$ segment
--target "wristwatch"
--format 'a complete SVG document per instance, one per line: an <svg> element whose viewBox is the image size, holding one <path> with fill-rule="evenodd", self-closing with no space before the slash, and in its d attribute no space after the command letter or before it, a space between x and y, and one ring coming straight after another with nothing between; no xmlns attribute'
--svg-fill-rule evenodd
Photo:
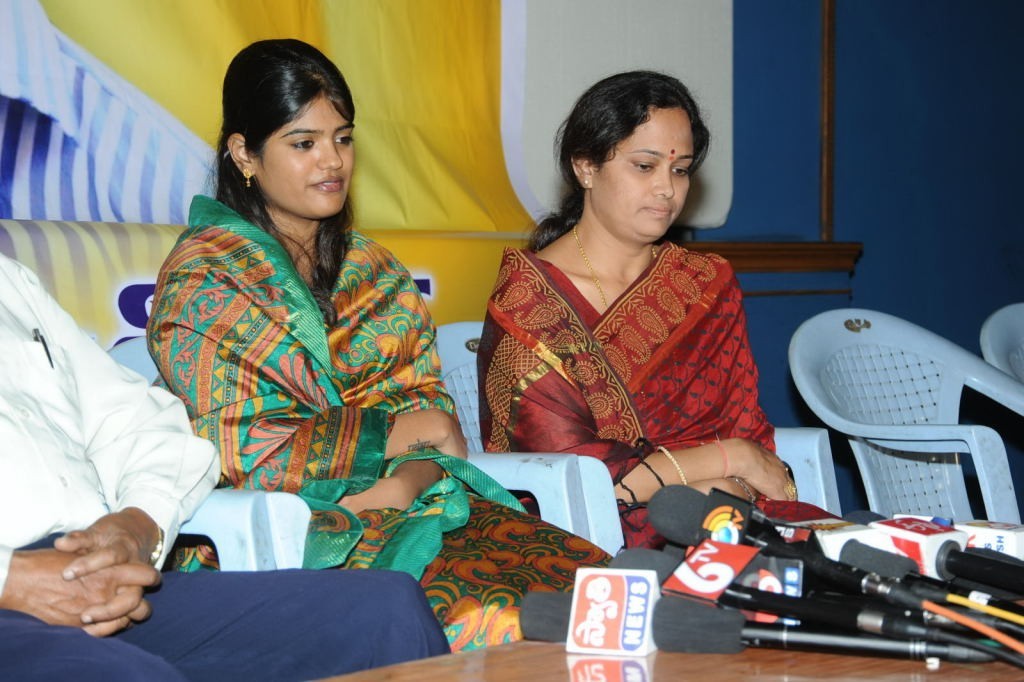
<svg viewBox="0 0 1024 682"><path fill-rule="evenodd" d="M149 558L149 563L155 568L163 553L164 541L165 537L164 530L158 526L158 533L159 533L157 542Z"/></svg>

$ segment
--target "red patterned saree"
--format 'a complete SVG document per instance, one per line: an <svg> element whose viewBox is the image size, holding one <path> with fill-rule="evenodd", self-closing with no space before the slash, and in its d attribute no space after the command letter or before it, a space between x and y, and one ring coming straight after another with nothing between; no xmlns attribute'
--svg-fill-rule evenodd
<svg viewBox="0 0 1024 682"><path fill-rule="evenodd" d="M494 451L563 451L594 456L604 460L616 482L634 468L648 451L637 445L640 438L671 448L687 448L719 438L737 437L752 440L774 452L773 429L758 403L757 370L748 343L740 289L728 262L715 255L698 254L672 244L664 244L647 270L602 315L597 312L560 270L530 252L506 249L488 308L479 357L483 433L487 449ZM627 547L656 546L662 542L646 522L646 507L629 508L620 506Z"/></svg>

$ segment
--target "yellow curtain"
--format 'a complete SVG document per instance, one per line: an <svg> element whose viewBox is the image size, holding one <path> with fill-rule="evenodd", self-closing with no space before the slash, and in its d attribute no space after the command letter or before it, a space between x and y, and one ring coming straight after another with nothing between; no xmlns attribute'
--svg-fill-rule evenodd
<svg viewBox="0 0 1024 682"><path fill-rule="evenodd" d="M515 195L506 174L500 133L500 0L391 0L382 3L359 0L110 0L40 0L54 25L110 68L164 107L212 147L219 128L221 83L226 66L237 51L257 39L294 37L315 44L337 63L352 87L357 109L357 170L354 188L357 227L369 230L413 229L465 232L526 231L532 222Z"/></svg>

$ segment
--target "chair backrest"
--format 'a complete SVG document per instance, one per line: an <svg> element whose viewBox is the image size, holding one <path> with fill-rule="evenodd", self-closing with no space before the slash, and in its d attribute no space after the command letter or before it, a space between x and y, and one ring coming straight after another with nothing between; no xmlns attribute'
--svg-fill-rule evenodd
<svg viewBox="0 0 1024 682"><path fill-rule="evenodd" d="M477 351L483 327L482 322L457 322L439 326L437 332L437 346L442 368L442 377L456 405L456 410L471 452L483 452L483 447L479 414L479 396L477 362Z"/></svg>
<svg viewBox="0 0 1024 682"><path fill-rule="evenodd" d="M149 353L145 337L133 337L121 341L108 351L109 355L120 364L129 368L141 375L151 383L158 376L158 370Z"/></svg>
<svg viewBox="0 0 1024 682"><path fill-rule="evenodd" d="M564 453L503 453L496 455L483 453L479 408L477 352L483 326L481 321L451 323L439 326L437 332L437 344L445 383L456 404L456 409L470 452L470 460L509 489L527 492L536 498L543 519L566 530L588 539L611 554L616 553L624 543L610 473L601 460Z"/></svg>
<svg viewBox="0 0 1024 682"><path fill-rule="evenodd" d="M1024 302L1006 305L992 313L982 325L980 333L980 347L985 360L1002 371L1024 382Z"/></svg>
<svg viewBox="0 0 1024 682"><path fill-rule="evenodd" d="M901 319L872 310L843 309L824 312L804 322L793 335L789 351L790 368L795 383L804 400L822 421L848 436L859 467L871 507L880 513L948 513L960 518L971 518L963 473L957 452L970 452L976 463L983 492L989 497L996 482L985 480L984 453L962 449L951 452L959 443L944 442L930 446L910 445L911 436L904 436L905 449L886 427L905 425L956 425L959 420L959 403L965 384L1024 414L1024 387L962 348L937 335ZM1001 442L990 451L1003 460L988 469L1007 470L1005 451Z"/></svg>

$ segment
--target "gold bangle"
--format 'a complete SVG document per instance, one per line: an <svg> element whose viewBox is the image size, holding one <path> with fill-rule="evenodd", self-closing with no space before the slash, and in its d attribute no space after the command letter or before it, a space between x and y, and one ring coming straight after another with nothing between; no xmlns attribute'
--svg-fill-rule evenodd
<svg viewBox="0 0 1024 682"><path fill-rule="evenodd" d="M663 446L658 446L657 450L666 456L674 466L683 485L688 485L688 482L683 470L678 462L669 450Z"/></svg>
<svg viewBox="0 0 1024 682"><path fill-rule="evenodd" d="M739 485L740 488L744 491L748 498L748 502L754 503L757 498L749 486L742 478L733 476L732 480Z"/></svg>

